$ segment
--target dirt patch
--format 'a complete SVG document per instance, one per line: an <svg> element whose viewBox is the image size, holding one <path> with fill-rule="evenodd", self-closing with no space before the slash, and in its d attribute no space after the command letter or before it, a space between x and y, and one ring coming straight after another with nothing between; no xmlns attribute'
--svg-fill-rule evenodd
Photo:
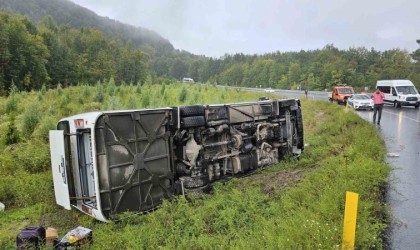
<svg viewBox="0 0 420 250"><path fill-rule="evenodd" d="M77 219L80 214L73 212L75 211L70 211L62 209L57 209L56 211L44 214L39 219L39 224L45 227L64 228L66 229L73 228L79 225Z"/></svg>
<svg viewBox="0 0 420 250"><path fill-rule="evenodd" d="M307 118L309 117L304 116L304 128L305 134L307 133L309 134L315 132L318 128L319 130L319 124L321 124L325 122L328 118L328 114L321 110L317 110L312 113L311 114L312 117Z"/></svg>
<svg viewBox="0 0 420 250"><path fill-rule="evenodd" d="M290 188L296 185L302 178L307 171L308 170L285 170L275 173L271 173L267 175L254 175L250 177L252 181L256 182L261 184L262 192L270 195L274 195L277 191L281 190L285 190Z"/></svg>
<svg viewBox="0 0 420 250"><path fill-rule="evenodd" d="M315 118L316 116L315 120L319 121L321 123L325 121L328 117L326 113L322 111L318 111L317 113L316 111Z"/></svg>

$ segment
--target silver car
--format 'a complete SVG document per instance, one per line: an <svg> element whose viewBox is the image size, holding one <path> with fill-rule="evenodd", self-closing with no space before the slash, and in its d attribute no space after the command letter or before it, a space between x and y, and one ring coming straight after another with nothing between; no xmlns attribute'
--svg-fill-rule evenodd
<svg viewBox="0 0 420 250"><path fill-rule="evenodd" d="M355 94L351 96L350 96L347 101L348 105L356 110L364 109L365 110L373 110L374 104L373 100L367 95L365 94Z"/></svg>

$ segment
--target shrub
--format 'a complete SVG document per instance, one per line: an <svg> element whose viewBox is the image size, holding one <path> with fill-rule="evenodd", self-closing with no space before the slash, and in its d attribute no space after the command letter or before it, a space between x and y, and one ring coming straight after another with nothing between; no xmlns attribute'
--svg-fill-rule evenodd
<svg viewBox="0 0 420 250"><path fill-rule="evenodd" d="M1 182L1 177L5 177L10 175L14 175L14 174L17 170L17 168L14 160L11 154L6 154L8 153L3 152L3 154L0 154L0 184ZM0 201L2 201L1 197L0 196ZM0 190L0 194L2 193Z"/></svg>
<svg viewBox="0 0 420 250"><path fill-rule="evenodd" d="M33 103L35 104L29 105L26 109L23 114L23 120L22 131L25 137L29 138L32 134L39 122L42 117L42 113L37 103Z"/></svg>
<svg viewBox="0 0 420 250"><path fill-rule="evenodd" d="M150 103L150 95L148 93L144 93L144 95L142 95L141 104L142 104L142 108L146 108L149 107Z"/></svg>
<svg viewBox="0 0 420 250"><path fill-rule="evenodd" d="M54 104L49 104L47 110L48 115L56 115L57 113L56 108Z"/></svg>
<svg viewBox="0 0 420 250"><path fill-rule="evenodd" d="M106 109L109 110L117 110L121 109L121 105L120 100L117 96L111 96L108 102Z"/></svg>
<svg viewBox="0 0 420 250"><path fill-rule="evenodd" d="M43 95L45 95L47 91L46 89L46 85L44 83L41 88L40 93Z"/></svg>
<svg viewBox="0 0 420 250"><path fill-rule="evenodd" d="M0 176L0 201L1 201L7 205L13 202L14 195L12 189L13 181L14 177L12 176Z"/></svg>
<svg viewBox="0 0 420 250"><path fill-rule="evenodd" d="M152 85L153 83L153 77L150 75L148 75L144 83L144 85Z"/></svg>
<svg viewBox="0 0 420 250"><path fill-rule="evenodd" d="M34 134L34 138L41 141L45 143L48 143L49 139L49 130L54 130L56 127L57 119L51 116L45 116L42 120L37 128L35 129Z"/></svg>
<svg viewBox="0 0 420 250"><path fill-rule="evenodd" d="M164 84L163 84L160 91L160 93L162 96L165 92L166 85Z"/></svg>
<svg viewBox="0 0 420 250"><path fill-rule="evenodd" d="M116 92L116 88L115 81L113 77L111 77L107 85L107 91L108 95L113 96L117 93L114 92Z"/></svg>
<svg viewBox="0 0 420 250"><path fill-rule="evenodd" d="M38 92L37 99L38 101L42 101L43 99L43 94L40 92Z"/></svg>
<svg viewBox="0 0 420 250"><path fill-rule="evenodd" d="M50 161L49 144L36 141L32 141L28 143L21 143L15 146L12 152L15 162L15 164L17 167L26 171L29 173L36 173L43 172L51 168Z"/></svg>
<svg viewBox="0 0 420 250"><path fill-rule="evenodd" d="M53 185L52 180L51 173L49 170L48 172L35 174L30 174L23 172L18 173L19 178L13 177L12 181L11 178L12 177L6 178L6 183L8 183L8 187L5 188L7 193L5 195L8 199L8 203L20 207L27 207L27 206L42 202L50 204L53 204L54 195L53 192Z"/></svg>
<svg viewBox="0 0 420 250"><path fill-rule="evenodd" d="M70 102L70 98L68 94L69 93L65 93L62 97L61 99L60 106L61 109L66 108Z"/></svg>
<svg viewBox="0 0 420 250"><path fill-rule="evenodd" d="M83 107L82 113L83 112L87 112L98 111L102 110L102 106L101 103L96 102L92 102L92 103L85 104Z"/></svg>
<svg viewBox="0 0 420 250"><path fill-rule="evenodd" d="M179 95L179 100L182 104L183 103L186 101L187 97L187 91L185 87L183 87Z"/></svg>
<svg viewBox="0 0 420 250"><path fill-rule="evenodd" d="M7 114L11 114L11 113L16 111L19 103L19 99L17 95L15 94L13 94L9 96L6 104L6 112Z"/></svg>
<svg viewBox="0 0 420 250"><path fill-rule="evenodd" d="M104 100L104 90L102 85L98 85L97 88L97 92L95 96L94 101L97 102L102 103Z"/></svg>
<svg viewBox="0 0 420 250"><path fill-rule="evenodd" d="M85 100L86 99L90 96L90 87L87 85L86 84L83 88L82 96Z"/></svg>
<svg viewBox="0 0 420 250"><path fill-rule="evenodd" d="M16 127L15 122L15 116L13 112L9 117L9 125L8 123L6 134L4 138L4 144L6 145L10 145L18 143L20 141L20 137L19 132Z"/></svg>
<svg viewBox="0 0 420 250"><path fill-rule="evenodd" d="M136 92L137 94L141 94L142 90L141 92L141 85L139 84L137 84L136 88Z"/></svg>
<svg viewBox="0 0 420 250"><path fill-rule="evenodd" d="M61 95L63 91L61 83L60 82L57 86L57 91L58 95Z"/></svg>
<svg viewBox="0 0 420 250"><path fill-rule="evenodd" d="M137 108L137 101L135 97L131 95L128 98L126 106L127 109L133 109Z"/></svg>

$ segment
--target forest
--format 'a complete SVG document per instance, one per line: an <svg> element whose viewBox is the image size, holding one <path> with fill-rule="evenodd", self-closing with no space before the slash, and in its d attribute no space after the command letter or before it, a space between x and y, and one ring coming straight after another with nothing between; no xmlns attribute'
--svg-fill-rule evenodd
<svg viewBox="0 0 420 250"><path fill-rule="evenodd" d="M117 85L126 84L144 84L147 78L153 83L161 82L160 78L170 80L179 80L185 77L191 77L197 82L234 86L291 89L325 90L338 83L350 84L359 90L366 87L373 88L378 79L410 79L420 88L420 49L411 53L398 49L383 51L361 47L341 50L328 43L323 49L294 52L274 52L261 55L227 54L220 58L215 58L194 55L185 51L173 50L164 54L148 53L132 42L109 38L101 30L93 28L74 28L68 25L57 25L50 15L36 23L27 17L0 12L0 94L7 95L12 85L16 86L18 90L38 90L44 85L51 88L84 84L93 85L100 81L114 79Z"/></svg>

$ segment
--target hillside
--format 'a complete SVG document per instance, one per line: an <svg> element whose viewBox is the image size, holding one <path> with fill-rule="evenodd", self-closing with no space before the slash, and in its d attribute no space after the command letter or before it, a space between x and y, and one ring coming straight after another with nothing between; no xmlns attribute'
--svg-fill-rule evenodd
<svg viewBox="0 0 420 250"><path fill-rule="evenodd" d="M106 34L109 38L125 41L131 40L135 46L151 54L165 54L174 50L172 44L155 32L141 27L137 27L104 17L99 16L92 11L87 9L67 0L0 0L0 9L7 12L25 15L37 22L41 20L45 16L50 15L58 25L65 24L75 28L92 27L100 30Z"/></svg>

